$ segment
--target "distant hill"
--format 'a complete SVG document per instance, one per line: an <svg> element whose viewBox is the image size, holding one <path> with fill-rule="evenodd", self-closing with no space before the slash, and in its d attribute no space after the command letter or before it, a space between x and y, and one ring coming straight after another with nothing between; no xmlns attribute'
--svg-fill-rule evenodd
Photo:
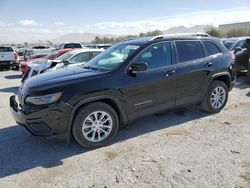
<svg viewBox="0 0 250 188"><path fill-rule="evenodd" d="M111 37L115 38L119 37L119 35L115 35L109 34L103 35L95 33L69 33L71 34L66 34L59 37L55 39L51 40L51 41L55 43L66 42L85 42L87 43L93 41L96 36L101 37L107 37L111 38ZM194 25L196 26L188 27L183 26L173 27L171 28L162 32L165 34L183 33L202 32L206 32L206 30L211 26L207 25Z"/></svg>
<svg viewBox="0 0 250 188"><path fill-rule="evenodd" d="M115 38L119 36L117 35L109 35L111 34L106 35L102 35L94 33L69 33L71 34L66 34L61 36L57 38L52 40L52 42L56 43L65 42L87 42L87 43L92 41L94 40L96 36L101 37L113 37Z"/></svg>
<svg viewBox="0 0 250 188"><path fill-rule="evenodd" d="M207 31L209 27L212 27L209 25L197 25L190 27L180 26L171 28L167 30L164 30L163 33L165 34L184 33L192 33L201 32L205 32Z"/></svg>

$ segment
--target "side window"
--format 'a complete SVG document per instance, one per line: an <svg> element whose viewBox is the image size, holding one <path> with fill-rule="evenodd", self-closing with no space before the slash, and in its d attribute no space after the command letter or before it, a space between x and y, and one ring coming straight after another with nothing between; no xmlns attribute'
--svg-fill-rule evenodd
<svg viewBox="0 0 250 188"><path fill-rule="evenodd" d="M221 53L221 52L217 46L213 43L209 41L203 41L203 43L205 47L208 54L208 56L216 54Z"/></svg>
<svg viewBox="0 0 250 188"><path fill-rule="evenodd" d="M243 48L247 48L246 41L247 40L240 40L242 41L238 41L235 45L233 49L233 50L238 47Z"/></svg>
<svg viewBox="0 0 250 188"><path fill-rule="evenodd" d="M72 63L89 62L88 61L90 60L90 56L89 52L84 52L86 53L81 53L71 58L70 61Z"/></svg>
<svg viewBox="0 0 250 188"><path fill-rule="evenodd" d="M205 57L204 56L204 54L202 46L200 42L201 41L175 41L179 57L180 63L197 59Z"/></svg>
<svg viewBox="0 0 250 188"><path fill-rule="evenodd" d="M102 52L92 52L93 57L94 57L100 54Z"/></svg>
<svg viewBox="0 0 250 188"><path fill-rule="evenodd" d="M147 63L148 67L148 70L153 69L161 68L162 67L169 66L173 63L172 62L171 43L170 42L164 43L154 45L148 48L133 61L137 63L143 62Z"/></svg>

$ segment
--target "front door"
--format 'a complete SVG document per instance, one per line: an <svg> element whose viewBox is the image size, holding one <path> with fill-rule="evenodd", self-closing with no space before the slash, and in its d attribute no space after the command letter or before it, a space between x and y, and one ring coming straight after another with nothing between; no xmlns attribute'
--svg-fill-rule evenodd
<svg viewBox="0 0 250 188"><path fill-rule="evenodd" d="M147 71L137 72L133 74L127 74L126 79L126 86L123 90L125 93L128 110L132 118L136 116L144 115L153 113L161 110L171 108L175 106L176 84L175 64L173 62L173 56L172 43L170 42L161 43L155 44L149 47L133 60L132 64L135 63L146 63L148 67Z"/></svg>

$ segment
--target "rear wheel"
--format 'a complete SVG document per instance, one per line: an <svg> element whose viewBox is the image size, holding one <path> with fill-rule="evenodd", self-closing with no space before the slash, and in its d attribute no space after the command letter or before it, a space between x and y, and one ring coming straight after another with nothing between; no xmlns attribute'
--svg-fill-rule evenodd
<svg viewBox="0 0 250 188"><path fill-rule="evenodd" d="M204 110L210 113L217 113L221 111L225 106L227 102L228 98L228 89L227 85L223 82L215 79L209 88L205 97L203 100L202 105L201 105L203 109Z"/></svg>
<svg viewBox="0 0 250 188"><path fill-rule="evenodd" d="M88 148L95 148L103 146L107 144L113 139L116 134L118 130L119 124L119 122L117 114L113 108L107 104L105 103L99 102L95 102L97 103L92 103L85 106L80 109L76 115L73 126L72 131L74 137L80 145L81 145Z"/></svg>

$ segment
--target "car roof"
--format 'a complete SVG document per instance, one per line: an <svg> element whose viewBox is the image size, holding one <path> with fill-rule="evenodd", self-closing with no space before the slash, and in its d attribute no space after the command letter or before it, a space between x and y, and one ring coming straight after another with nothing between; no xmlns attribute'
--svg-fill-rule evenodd
<svg viewBox="0 0 250 188"><path fill-rule="evenodd" d="M122 43L127 44L135 44L141 45L145 44L149 42L152 43L161 41L165 41L182 40L208 40L219 41L219 39L215 37L208 37L192 36L186 36L188 37L180 36L167 36L167 35L163 37L165 38L157 38L157 36L155 37L145 37L133 39L129 39L122 42Z"/></svg>
<svg viewBox="0 0 250 188"><path fill-rule="evenodd" d="M65 52L73 51L74 49L69 48L71 49L66 48L68 49L64 49L56 50L58 53Z"/></svg>
<svg viewBox="0 0 250 188"><path fill-rule="evenodd" d="M101 49L97 49L87 48L83 48L81 49L77 49L70 51L74 53L88 52L102 52L105 50Z"/></svg>

